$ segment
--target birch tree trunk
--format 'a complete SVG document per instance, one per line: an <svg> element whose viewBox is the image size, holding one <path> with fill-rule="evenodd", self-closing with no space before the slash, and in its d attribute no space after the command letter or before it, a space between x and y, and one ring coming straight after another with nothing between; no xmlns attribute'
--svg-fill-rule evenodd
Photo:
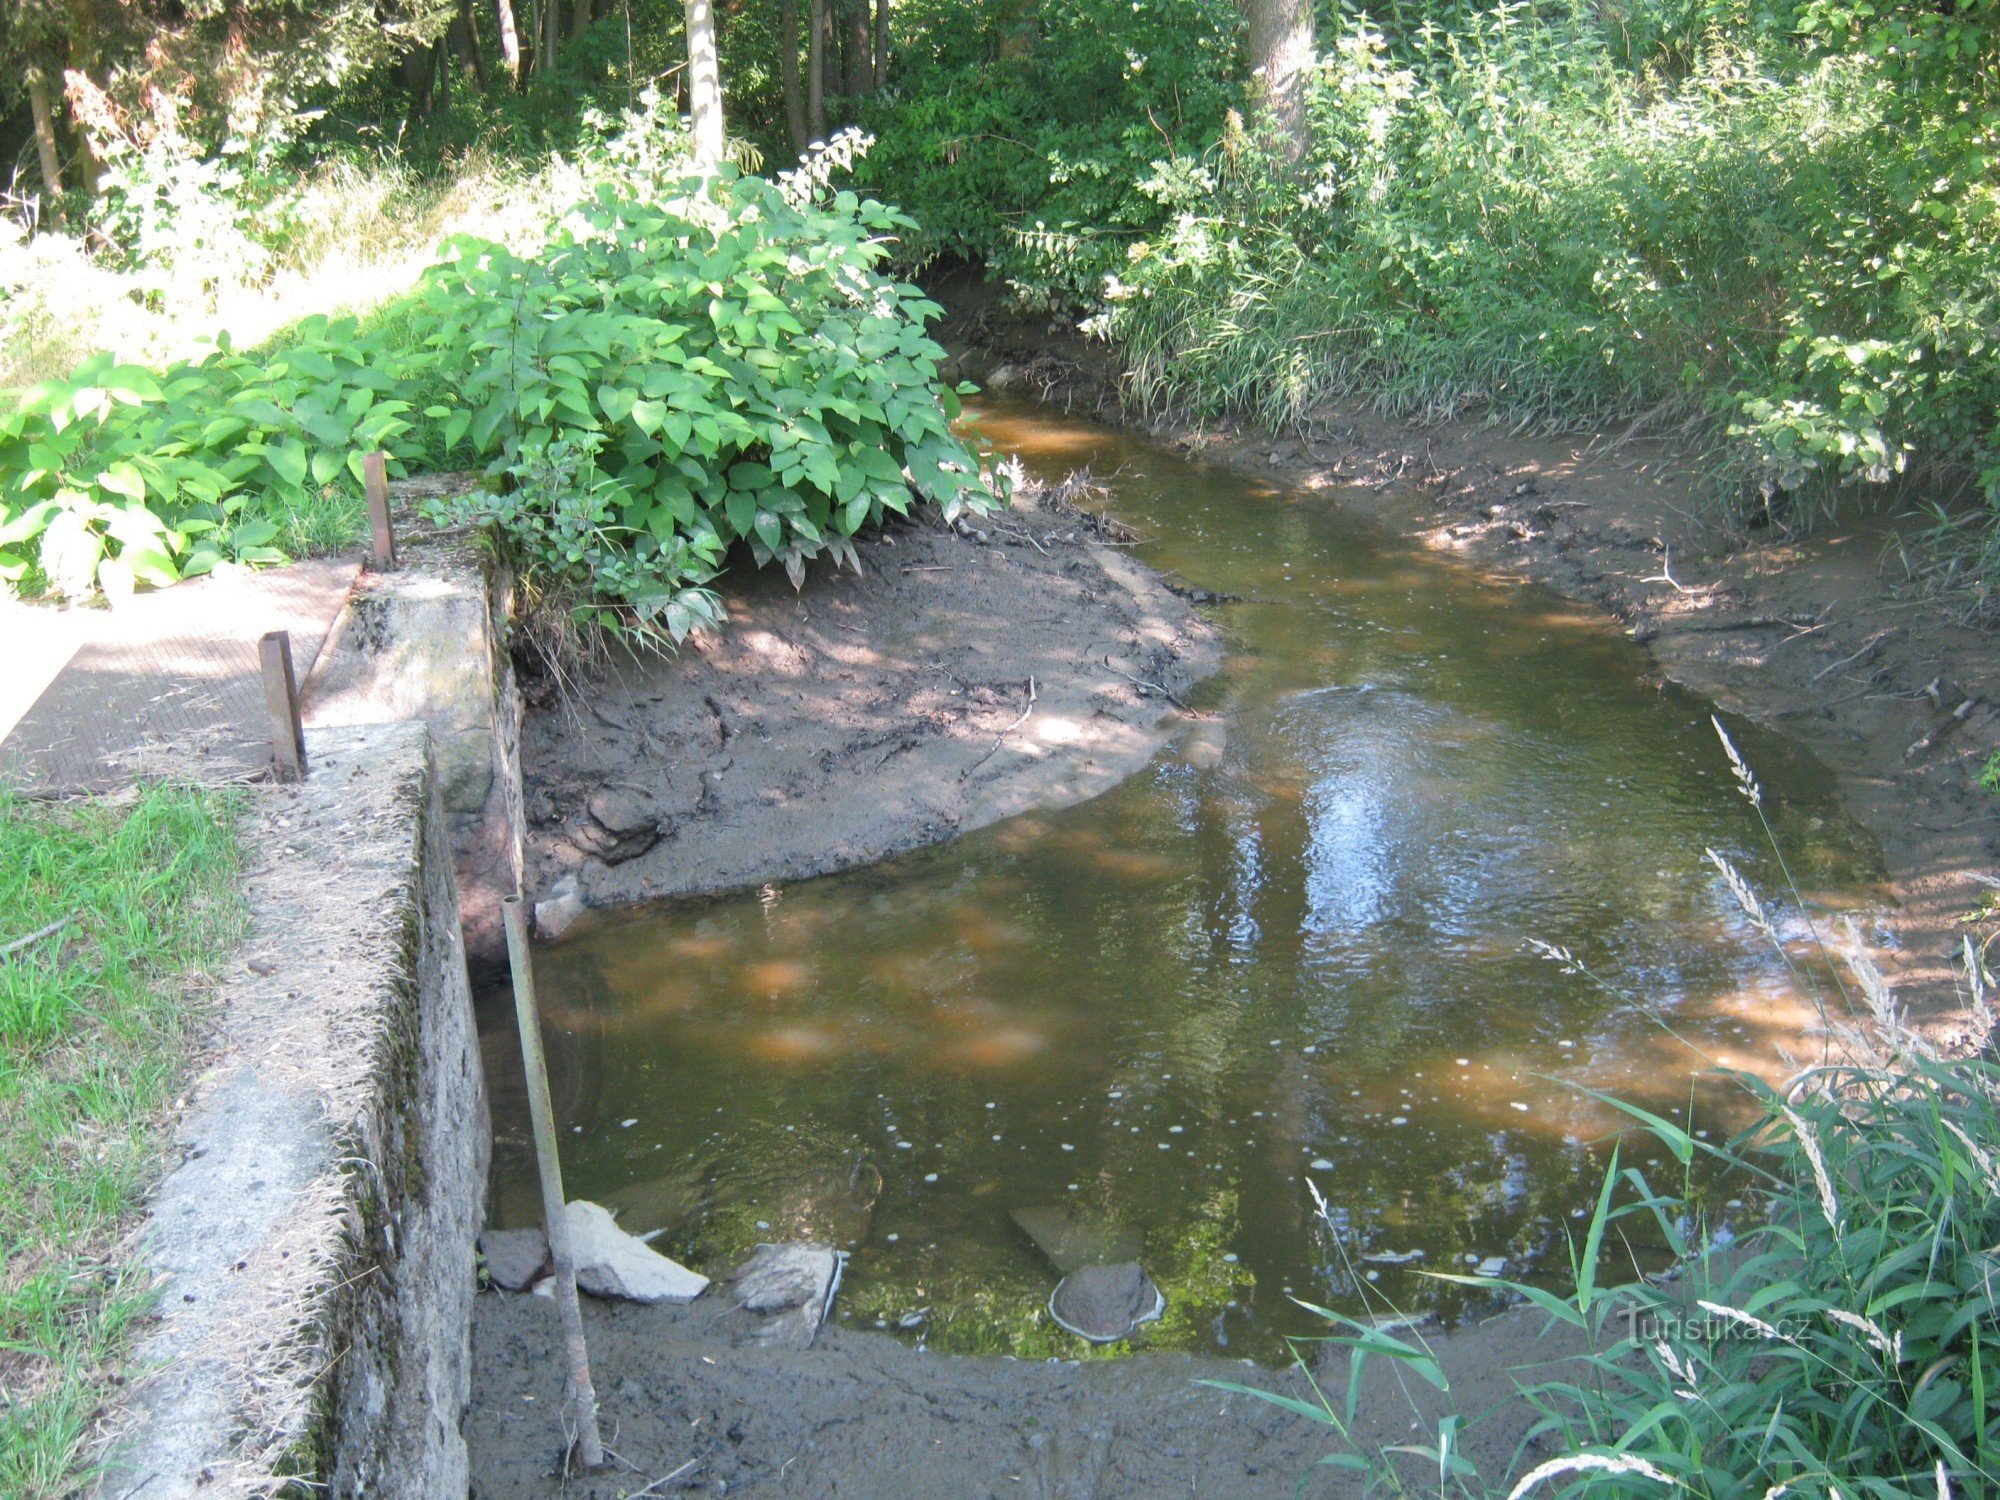
<svg viewBox="0 0 2000 1500"><path fill-rule="evenodd" d="M503 60L514 87L518 92L524 81L524 72L518 25L512 0L496 0L496 18Z"/></svg>
<svg viewBox="0 0 2000 1500"><path fill-rule="evenodd" d="M1307 146L1306 86L1317 57L1313 0L1246 0L1254 96L1259 112L1271 128L1278 147L1288 161L1298 161Z"/></svg>
<svg viewBox="0 0 2000 1500"><path fill-rule="evenodd" d="M725 142L723 108L712 0L685 0L684 9L687 41L690 113L697 165L714 166L722 161Z"/></svg>

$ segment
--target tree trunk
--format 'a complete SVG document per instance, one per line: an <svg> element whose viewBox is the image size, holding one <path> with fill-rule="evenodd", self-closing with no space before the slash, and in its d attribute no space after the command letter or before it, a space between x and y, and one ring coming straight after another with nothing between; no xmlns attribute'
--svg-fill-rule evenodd
<svg viewBox="0 0 2000 1500"><path fill-rule="evenodd" d="M688 81L691 123L697 166L714 166L723 159L725 141L723 107L712 0L683 0L688 54Z"/></svg>
<svg viewBox="0 0 2000 1500"><path fill-rule="evenodd" d="M805 106L800 78L798 0L781 0L780 13L779 62L788 136L795 154L803 154L808 140Z"/></svg>
<svg viewBox="0 0 2000 1500"><path fill-rule="evenodd" d="M510 75L514 87L518 92L524 81L524 68L517 23L512 0L495 0L498 31L503 61Z"/></svg>
<svg viewBox="0 0 2000 1500"><path fill-rule="evenodd" d="M1033 54L1036 35L1035 5L1032 0L1005 0L999 10L997 21L999 31L998 42L998 55L1002 60L1025 59Z"/></svg>
<svg viewBox="0 0 2000 1500"><path fill-rule="evenodd" d="M462 58L470 65L478 91L483 95L490 90L490 79L485 62L475 11L472 0L458 0L458 16L455 30Z"/></svg>
<svg viewBox="0 0 2000 1500"><path fill-rule="evenodd" d="M845 92L851 99L867 95L873 84L872 29L870 23L869 0L843 0L846 25Z"/></svg>
<svg viewBox="0 0 2000 1500"><path fill-rule="evenodd" d="M1286 160L1297 162L1307 147L1306 90L1310 72L1317 58L1313 0L1246 0L1254 104L1269 126L1276 145Z"/></svg>
<svg viewBox="0 0 2000 1500"><path fill-rule="evenodd" d="M30 102L35 139L44 189L50 197L59 196L65 191L61 168L60 152L45 78L40 69L32 67L27 71L26 82Z"/></svg>
<svg viewBox="0 0 2000 1500"><path fill-rule="evenodd" d="M398 84L408 96L408 118L421 119L429 115L432 107L435 70L435 57L432 48L423 48L402 55L397 61L393 71Z"/></svg>
<svg viewBox="0 0 2000 1500"><path fill-rule="evenodd" d="M571 0L569 31L570 38L574 40L582 35L594 21L595 15L592 0Z"/></svg>
<svg viewBox="0 0 2000 1500"><path fill-rule="evenodd" d="M875 0L874 18L873 73L871 83L873 90L881 90L887 83L891 28L890 29L891 0Z"/></svg>
<svg viewBox="0 0 2000 1500"><path fill-rule="evenodd" d="M826 0L810 0L809 10L807 111L809 144L823 142L826 136L825 86L828 20Z"/></svg>
<svg viewBox="0 0 2000 1500"><path fill-rule="evenodd" d="M561 0L542 0L543 9L542 42L540 66L544 71L553 72L556 62L560 29Z"/></svg>

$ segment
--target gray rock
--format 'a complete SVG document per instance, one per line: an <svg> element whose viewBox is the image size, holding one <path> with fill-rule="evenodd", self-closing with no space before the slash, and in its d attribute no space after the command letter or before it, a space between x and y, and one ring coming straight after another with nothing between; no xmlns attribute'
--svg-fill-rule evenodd
<svg viewBox="0 0 2000 1500"><path fill-rule="evenodd" d="M708 1287L709 1280L660 1254L635 1237L618 1228L612 1214L600 1205L580 1200L567 1205L566 1214L579 1289L597 1296L645 1303L690 1302Z"/></svg>
<svg viewBox="0 0 2000 1500"><path fill-rule="evenodd" d="M1135 1261L1113 1266L1085 1266L1067 1275L1050 1296L1049 1312L1059 1326L1092 1342L1105 1344L1129 1337L1141 1324L1158 1319L1165 1310L1166 1298Z"/></svg>
<svg viewBox="0 0 2000 1500"><path fill-rule="evenodd" d="M489 1277L494 1285L508 1291L523 1291L550 1272L549 1248L544 1231L538 1227L510 1230L486 1230L479 1237L479 1249L485 1261Z"/></svg>
<svg viewBox="0 0 2000 1500"><path fill-rule="evenodd" d="M1182 754L1185 761L1198 769L1211 769L1221 764L1226 753L1228 731L1225 722L1215 719L1199 721L1190 732L1183 746Z"/></svg>
<svg viewBox="0 0 2000 1500"><path fill-rule="evenodd" d="M622 787L601 790L590 797L585 813L570 826L569 838L583 853L613 866L648 852L662 837L663 821L657 802L648 795Z"/></svg>
<svg viewBox="0 0 2000 1500"><path fill-rule="evenodd" d="M1144 1232L1100 1215L1066 1205L1012 1210L1011 1218L1063 1275L1088 1265L1108 1265L1134 1260L1144 1248Z"/></svg>
<svg viewBox="0 0 2000 1500"><path fill-rule="evenodd" d="M605 830L613 834L624 835L656 829L661 821L661 812L657 802L651 795L624 787L599 790L588 799L587 810L589 817Z"/></svg>
<svg viewBox="0 0 2000 1500"><path fill-rule="evenodd" d="M535 903L534 924L537 935L546 940L558 939L583 915L586 908L576 877L572 874L566 874L556 881L546 898Z"/></svg>
<svg viewBox="0 0 2000 1500"><path fill-rule="evenodd" d="M984 382L987 389L994 391L1004 391L1022 383L1022 372L1013 364L1001 363L989 371Z"/></svg>
<svg viewBox="0 0 2000 1500"><path fill-rule="evenodd" d="M745 1340L760 1345L803 1349L809 1346L832 1307L847 1256L827 1245L809 1242L758 1245L749 1259L732 1274L727 1293L733 1310L748 1317Z"/></svg>
<svg viewBox="0 0 2000 1500"><path fill-rule="evenodd" d="M607 865L621 864L646 853L659 842L659 832L656 826L624 833L606 830L593 819L584 816L569 827L567 835L571 844L584 854Z"/></svg>

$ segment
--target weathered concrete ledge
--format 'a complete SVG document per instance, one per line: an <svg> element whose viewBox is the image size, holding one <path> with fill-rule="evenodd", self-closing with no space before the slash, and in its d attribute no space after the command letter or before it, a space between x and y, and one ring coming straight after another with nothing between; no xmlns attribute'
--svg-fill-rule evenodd
<svg viewBox="0 0 2000 1500"><path fill-rule="evenodd" d="M273 1493L292 1475L304 1493L428 1497L465 1494L468 1456L459 1428L469 1395L469 1326L490 1139L437 758L423 722L312 730L306 783L257 790L247 829L255 866L245 882L252 929L222 987L218 1036L179 1132L183 1159L154 1194L139 1256L161 1289L157 1326L139 1347L100 1495L150 1500Z"/></svg>
<svg viewBox="0 0 2000 1500"><path fill-rule="evenodd" d="M498 900L521 889L523 869L519 691L506 641L513 600L512 577L504 565L470 532L422 528L410 524L399 542L399 565L390 572L363 572L303 693L306 724L323 728L415 719L429 726L437 762L442 806L449 820L469 956L476 963L497 962L505 955Z"/></svg>

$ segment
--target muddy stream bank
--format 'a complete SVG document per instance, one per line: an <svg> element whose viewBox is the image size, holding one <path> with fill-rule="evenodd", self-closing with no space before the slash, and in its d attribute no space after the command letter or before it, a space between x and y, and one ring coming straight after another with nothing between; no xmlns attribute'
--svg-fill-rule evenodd
<svg viewBox="0 0 2000 1500"><path fill-rule="evenodd" d="M1670 685L1622 632L1553 594L1399 541L1318 488L1243 474L1029 404L989 403L982 428L1047 484L1087 465L1104 486L1071 497L1118 520L1102 528L1068 510L1016 511L966 537L903 527L867 549L864 576L812 581L804 595L752 576L731 597L736 630L674 663L617 678L577 712L543 708L524 739L538 886L568 878L597 906L538 958L571 1194L600 1199L667 1253L714 1274L762 1240L819 1236L853 1254L836 1324L805 1354L730 1347L704 1310L589 1309L609 1415L642 1469L580 1491L616 1495L697 1459L676 1485L789 1494L1284 1494L1330 1440L1300 1420L1190 1383L1200 1374L1289 1387L1283 1339L1316 1331L1291 1298L1474 1324L1498 1310L1417 1274L1493 1261L1535 1276L1594 1189L1608 1121L1556 1078L1623 1090L1726 1129L1729 1098L1688 1088L1704 1057L1771 1071L1810 1042L1813 1013L1702 860L1716 846L1770 890L1777 872L1720 759L1704 699ZM1847 816L1838 778L1793 738L1732 718L1814 906L1856 914L1879 950L1904 941L1881 842ZM543 1298L482 1296L471 1439L479 1495L555 1492L553 1314ZM1052 1220L1137 1255L1170 1297L1133 1357L1104 1361L1047 1320ZM535 1216L504 992L485 1011L496 1130L495 1223ZM1444 1340L1466 1404L1489 1406L1540 1347L1525 1319L1501 1317ZM1524 950L1530 938L1572 947L1619 988L1595 988ZM1367 1430L1383 1440L1408 1430L1401 1391L1381 1391ZM1497 1420L1476 1438L1497 1473L1522 1425ZM1308 1181L1333 1208L1315 1220Z"/></svg>

